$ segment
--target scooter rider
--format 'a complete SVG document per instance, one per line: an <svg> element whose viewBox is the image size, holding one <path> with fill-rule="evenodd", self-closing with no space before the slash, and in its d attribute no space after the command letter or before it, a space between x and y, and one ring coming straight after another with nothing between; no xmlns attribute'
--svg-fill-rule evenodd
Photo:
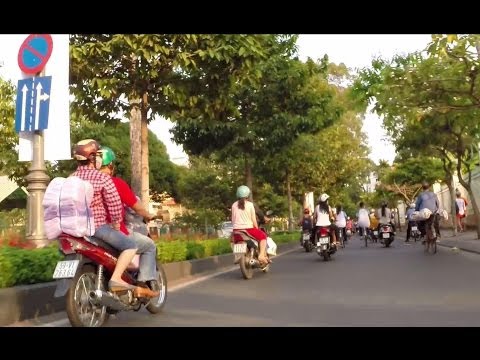
<svg viewBox="0 0 480 360"><path fill-rule="evenodd" d="M391 225L393 233L394 235L395 233L395 226L391 220L391 211L388 207L388 205L386 201L382 201L381 206L382 207L377 210L377 218L379 219L379 223L377 227L377 231L380 231L380 227L382 224L387 225Z"/></svg>
<svg viewBox="0 0 480 360"><path fill-rule="evenodd" d="M140 254L139 274L138 281L144 283L156 281L156 247L152 239L138 232L129 232L125 224L125 209L122 210L122 218L120 222L120 231L126 235L134 239L137 246L137 254ZM154 217L143 206L127 183L119 177L114 176L115 167L114 162L116 159L115 153L109 147L104 146L99 150L102 155L102 166L100 171L110 176L118 191L123 205L132 209L138 214L149 220ZM155 297L159 295L159 291L153 291L146 287L140 287L138 296L143 297ZM159 284L151 284L151 288L156 288ZM107 219L110 217L107 211Z"/></svg>
<svg viewBox="0 0 480 360"><path fill-rule="evenodd" d="M427 220L422 221L418 221L418 227L421 233L422 237L424 237L426 233L426 225L432 226L435 216L433 216L439 208L439 201L437 195L433 192L429 190L430 186L429 181L423 181L422 186L423 192L418 195L415 208L416 212L426 208L430 210L432 214ZM426 241L424 240L421 242L423 243Z"/></svg>
<svg viewBox="0 0 480 360"><path fill-rule="evenodd" d="M409 207L409 208L406 213L405 217L407 221L408 225L407 226L407 233L405 242L407 242L408 243L411 236L411 231L412 225L416 222L411 219L412 214L415 212L415 203L412 202Z"/></svg>
<svg viewBox="0 0 480 360"><path fill-rule="evenodd" d="M137 246L133 239L120 232L120 224L122 217L123 205L117 190L110 176L102 173L98 170L101 166L102 162L102 154L99 152L100 146L98 142L92 139L86 139L78 142L74 147L73 153L78 165L76 171L72 173L72 176L76 176L92 184L94 192L91 208L93 214L95 226L95 231L94 236L104 241L120 251L114 271L109 282L109 287L111 291L124 291L127 289L131 289L137 292L142 290L140 288L129 284L122 279L122 275L136 254ZM107 220L107 212L111 216Z"/></svg>
<svg viewBox="0 0 480 360"><path fill-rule="evenodd" d="M323 193L318 199L318 203L315 209L313 218L313 222L315 226L313 230L314 235L319 227L330 227L330 237L332 245L336 243L336 237L334 228L332 225L332 221L335 221L335 216L331 208L328 203L329 194ZM315 236L312 237L315 239Z"/></svg>
<svg viewBox="0 0 480 360"><path fill-rule="evenodd" d="M238 230L245 230L258 241L259 247L259 253L258 260L261 265L266 265L270 262L266 254L266 250L267 234L258 228L254 205L248 198L250 195L250 190L247 186L243 185L237 188L236 195L238 199L235 203L232 204L231 211L231 219L233 226L233 231Z"/></svg>
<svg viewBox="0 0 480 360"><path fill-rule="evenodd" d="M302 227L302 232L300 235L300 245L303 246L303 233L308 232L312 235L313 224L313 220L310 214L310 210L306 207L303 211L303 216L301 220L299 221L298 225Z"/></svg>

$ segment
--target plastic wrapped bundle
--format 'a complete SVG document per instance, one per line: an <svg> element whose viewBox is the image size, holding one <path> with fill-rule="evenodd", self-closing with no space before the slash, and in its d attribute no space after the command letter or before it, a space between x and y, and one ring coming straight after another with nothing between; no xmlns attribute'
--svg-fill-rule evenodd
<svg viewBox="0 0 480 360"><path fill-rule="evenodd" d="M432 212L428 208L424 208L419 211L416 211L412 213L411 218L414 221L422 221L426 220L431 216Z"/></svg>
<svg viewBox="0 0 480 360"><path fill-rule="evenodd" d="M271 255L272 256L276 256L277 245L273 240L271 237L267 237L267 248L266 250L267 254Z"/></svg>
<svg viewBox="0 0 480 360"><path fill-rule="evenodd" d="M95 233L94 220L90 205L92 201L94 192L93 187L90 183L79 178L79 177L72 176L67 178L54 178L47 187L43 201L45 226L46 234L48 239L54 239L63 232L76 237L91 236Z"/></svg>

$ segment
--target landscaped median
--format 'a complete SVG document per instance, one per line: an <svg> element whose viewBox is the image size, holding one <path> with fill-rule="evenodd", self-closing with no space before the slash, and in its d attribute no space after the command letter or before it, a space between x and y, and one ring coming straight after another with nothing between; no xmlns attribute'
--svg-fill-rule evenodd
<svg viewBox="0 0 480 360"><path fill-rule="evenodd" d="M44 249L25 249L6 246L0 248L0 305L0 327L14 322L63 310L64 299L54 299L53 294L56 282L52 282L52 275L56 264L62 257L55 243ZM175 280L234 264L229 257L221 256L232 252L229 239L190 240L186 239L156 241L159 261L164 265L168 281ZM272 237L278 245L298 242L299 232L272 233Z"/></svg>

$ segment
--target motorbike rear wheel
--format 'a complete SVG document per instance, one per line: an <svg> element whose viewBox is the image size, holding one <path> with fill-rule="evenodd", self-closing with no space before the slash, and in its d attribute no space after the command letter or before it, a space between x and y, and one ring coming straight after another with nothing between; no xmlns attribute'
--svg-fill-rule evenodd
<svg viewBox="0 0 480 360"><path fill-rule="evenodd" d="M155 314L160 313L163 309L166 303L167 297L167 278L164 270L161 264L157 263L157 277L156 281L150 283L150 288L155 291L157 290L161 292L158 297L152 298L146 306L146 308L150 313Z"/></svg>
<svg viewBox="0 0 480 360"><path fill-rule="evenodd" d="M311 243L306 243L304 246L306 252L311 252L313 247Z"/></svg>
<svg viewBox="0 0 480 360"><path fill-rule="evenodd" d="M328 261L330 259L330 255L328 251L326 250L325 249L322 253L323 259L324 261Z"/></svg>
<svg viewBox="0 0 480 360"><path fill-rule="evenodd" d="M72 327L100 327L105 324L109 317L106 306L100 307L94 305L89 301L89 292L96 290L95 281L96 283L96 270L94 266L90 265L84 265L80 271L76 275L73 279L70 287L66 295L66 312ZM102 290L105 290L105 284L102 284Z"/></svg>
<svg viewBox="0 0 480 360"><path fill-rule="evenodd" d="M241 272L244 278L244 279L248 280L252 278L254 269L250 266L249 262L251 258L251 253L249 248L246 253L241 255L240 262L239 260L240 268Z"/></svg>

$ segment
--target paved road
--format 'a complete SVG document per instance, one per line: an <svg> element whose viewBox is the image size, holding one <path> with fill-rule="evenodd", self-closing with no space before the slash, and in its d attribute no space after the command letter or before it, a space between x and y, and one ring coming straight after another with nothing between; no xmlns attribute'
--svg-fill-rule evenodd
<svg viewBox="0 0 480 360"><path fill-rule="evenodd" d="M388 250L377 244L366 248L355 238L346 248L336 253L331 261L325 262L315 253L304 253L301 248L276 259L269 274L256 273L251 281L243 280L239 270L226 273L169 294L165 311L162 315L154 316L143 310L138 313L123 313L112 319L107 326L154 326L158 327L179 326L480 326L480 286L477 286L480 255L465 253L457 254L446 248L440 248L436 255L425 255L420 244L404 245L403 241L396 240Z"/></svg>

